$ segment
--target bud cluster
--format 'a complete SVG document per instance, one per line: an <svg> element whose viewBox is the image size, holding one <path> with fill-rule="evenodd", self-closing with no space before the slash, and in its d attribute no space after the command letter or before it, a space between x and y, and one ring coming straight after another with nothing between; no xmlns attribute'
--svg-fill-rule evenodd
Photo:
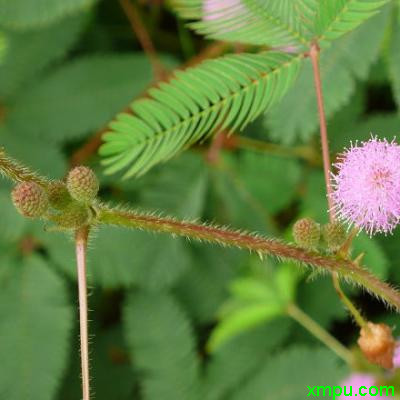
<svg viewBox="0 0 400 400"><path fill-rule="evenodd" d="M90 205L96 198L99 188L99 182L93 171L89 167L79 166L71 170L66 179L66 183L59 181L53 181L42 187L37 182L29 181L20 183L12 190L12 199L15 206L22 215L33 218L45 216L59 227L63 229L75 229L87 224L91 216Z"/></svg>
<svg viewBox="0 0 400 400"><path fill-rule="evenodd" d="M330 222L321 227L317 222L310 218L301 218L293 225L292 232L295 241L300 247L311 250L315 250L319 246L322 235L324 246L331 252L338 251L346 241L347 237L346 232L343 226L340 222Z"/></svg>

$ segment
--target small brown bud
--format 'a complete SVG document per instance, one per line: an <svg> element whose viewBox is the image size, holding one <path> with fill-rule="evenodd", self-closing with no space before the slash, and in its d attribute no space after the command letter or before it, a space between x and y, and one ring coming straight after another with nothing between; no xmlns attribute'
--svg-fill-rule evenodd
<svg viewBox="0 0 400 400"><path fill-rule="evenodd" d="M13 189L12 194L12 200L16 208L23 216L30 217L39 217L43 215L46 211L48 209L49 203L48 197L43 188L36 183L31 181L29 181L20 183Z"/></svg>
<svg viewBox="0 0 400 400"><path fill-rule="evenodd" d="M358 341L360 348L365 356L370 362L381 366L388 369L393 368L393 359L395 347L395 341L393 337L391 328L384 324L375 324L369 321L366 326L361 329Z"/></svg>
<svg viewBox="0 0 400 400"><path fill-rule="evenodd" d="M320 229L320 225L310 218L302 218L295 223L293 227L293 234L295 242L301 247L309 249L313 249L317 247L320 240L321 231Z"/></svg>
<svg viewBox="0 0 400 400"><path fill-rule="evenodd" d="M89 203L94 200L98 192L99 188L99 183L97 178L93 171L89 168L84 166L78 166L71 170L68 175L67 180L67 188L71 196L76 200L83 203Z"/></svg>
<svg viewBox="0 0 400 400"><path fill-rule="evenodd" d="M346 240L346 231L342 224L338 222L332 222L325 225L322 230L323 237L330 251L334 251L338 250L342 246Z"/></svg>

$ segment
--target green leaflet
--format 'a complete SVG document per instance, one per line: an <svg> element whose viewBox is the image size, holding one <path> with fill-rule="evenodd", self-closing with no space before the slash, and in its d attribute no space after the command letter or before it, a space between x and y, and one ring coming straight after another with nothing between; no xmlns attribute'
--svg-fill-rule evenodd
<svg viewBox="0 0 400 400"><path fill-rule="evenodd" d="M366 79L371 66L378 56L385 32L385 28L389 17L389 9L386 10L365 23L357 30L335 42L332 46L321 53L321 73L326 116L330 117L346 103L355 90L356 79ZM311 63L307 60L295 84L279 104L272 109L265 117L266 126L270 129L273 138L287 144L292 143L298 140L307 141L318 128L318 117ZM290 110L290 118L287 118L286 110Z"/></svg>
<svg viewBox="0 0 400 400"><path fill-rule="evenodd" d="M87 10L96 0L36 0L33 2L29 0L15 0L11 1L7 0L0 0L0 24L15 29L26 29L46 25L60 19L65 16L76 13L83 10Z"/></svg>
<svg viewBox="0 0 400 400"><path fill-rule="evenodd" d="M283 400L297 400L307 398L308 390L307 385L313 387L314 385L318 386L339 385L342 378L348 373L347 369L334 358L329 350L323 349L308 348L303 346L292 347L271 358L266 362L264 367L260 370L243 386L232 396L232 400L262 400L267 398Z"/></svg>
<svg viewBox="0 0 400 400"><path fill-rule="evenodd" d="M276 271L272 272L271 268L267 269L267 265L253 258L252 263L253 269L259 269L259 273L249 276L234 279L230 285L231 298L220 308L220 321L211 334L208 343L208 348L213 352L237 335L250 329L286 314L286 308L295 298L296 287L298 279L300 275L298 269L291 264L284 264Z"/></svg>
<svg viewBox="0 0 400 400"><path fill-rule="evenodd" d="M65 286L59 276L49 269L44 260L34 256L23 259L20 264L15 260L8 259L13 265L7 275L1 277L0 306L0 345L1 363L0 386L0 398L11 400L53 400L58 384L64 370L69 350L70 333L73 321L73 314Z"/></svg>
<svg viewBox="0 0 400 400"><path fill-rule="evenodd" d="M175 9L182 18L198 21L189 23L190 27L209 38L235 42L240 42L248 44L263 45L278 47L290 46L291 50L307 47L312 36L313 21L317 10L317 0L244 0L240 2L235 2L191 0L172 0L171 2Z"/></svg>
<svg viewBox="0 0 400 400"><path fill-rule="evenodd" d="M199 362L195 349L195 341L191 326L184 312L172 296L168 294L156 293L137 292L129 295L124 309L123 316L125 323L125 335L127 340L134 369L141 373L141 390L143 400L175 400L179 399L192 400L201 400L199 369Z"/></svg>
<svg viewBox="0 0 400 400"><path fill-rule="evenodd" d="M319 7L315 25L316 27L317 39L321 42L326 40L330 41L336 39L345 33L354 29L366 20L378 12L379 8L386 4L389 0L319 0Z"/></svg>
<svg viewBox="0 0 400 400"><path fill-rule="evenodd" d="M272 52L257 54L230 55L216 60L206 61L198 67L189 69L184 72L177 72L169 84L160 84L160 88L149 90L150 99L133 102L131 107L135 115L124 113L118 115L115 121L110 124L111 131L104 135L105 143L99 152L105 157L106 172L113 173L126 168L125 177L142 174L155 165L170 158L182 150L214 133L217 128L221 129L240 130L282 97L297 75L303 56L299 55L295 56Z"/></svg>

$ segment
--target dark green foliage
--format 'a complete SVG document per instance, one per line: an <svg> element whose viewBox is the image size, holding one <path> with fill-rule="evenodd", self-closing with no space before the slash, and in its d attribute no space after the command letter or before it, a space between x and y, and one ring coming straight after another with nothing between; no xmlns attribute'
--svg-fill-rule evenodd
<svg viewBox="0 0 400 400"><path fill-rule="evenodd" d="M311 382L310 386L314 386L314 381L317 386L337 385L345 375L346 369L338 365L338 361L332 357L332 355L323 349L311 349L304 347L293 347L266 362L264 368L259 371L253 378L232 397L233 400L264 400L266 392L272 398L278 398L282 400L296 400L308 395L307 382Z"/></svg>
<svg viewBox="0 0 400 400"><path fill-rule="evenodd" d="M73 309L68 297L65 283L50 267L45 261L35 255L18 262L15 258L2 258L2 272L5 265L10 266L8 270L1 274L0 317L0 352L2 356L0 382L0 398L13 400L22 399L38 399L48 400L53 399L60 379L64 372L70 344L70 336L73 319Z"/></svg>
<svg viewBox="0 0 400 400"><path fill-rule="evenodd" d="M171 295L141 292L129 295L124 311L124 318L127 330L126 336L136 368L142 377L141 391L144 399L149 400L163 398L167 400L172 400L180 398L189 400L202 398L201 393L199 370L199 361L195 349L194 337L188 320L180 306Z"/></svg>

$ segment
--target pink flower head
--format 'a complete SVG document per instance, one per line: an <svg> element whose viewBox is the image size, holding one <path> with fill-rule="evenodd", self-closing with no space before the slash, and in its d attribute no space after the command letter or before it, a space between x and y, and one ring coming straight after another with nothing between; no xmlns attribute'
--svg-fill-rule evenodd
<svg viewBox="0 0 400 400"><path fill-rule="evenodd" d="M345 380L341 382L340 386L342 389L342 393L338 400L359 400L360 398L364 400L385 399L392 399L392 396L387 396L385 392L382 393L382 396L379 392L379 387L377 385L373 376L368 374L354 373ZM373 389L372 386L376 386ZM371 389L371 394L370 391L370 387Z"/></svg>
<svg viewBox="0 0 400 400"><path fill-rule="evenodd" d="M213 21L217 22L216 29L218 34L222 34L236 30L242 28L245 24L245 19L239 23L237 22L237 18L246 14L246 10L240 0L204 0L203 5L203 21ZM232 19L236 21L232 26Z"/></svg>
<svg viewBox="0 0 400 400"><path fill-rule="evenodd" d="M332 175L334 191L332 197L334 204L333 209L338 218L366 231L370 235L377 232L391 232L400 220L400 146L393 141L381 140L373 137L368 141L353 145L340 156L338 162L334 165L337 169L337 173Z"/></svg>

